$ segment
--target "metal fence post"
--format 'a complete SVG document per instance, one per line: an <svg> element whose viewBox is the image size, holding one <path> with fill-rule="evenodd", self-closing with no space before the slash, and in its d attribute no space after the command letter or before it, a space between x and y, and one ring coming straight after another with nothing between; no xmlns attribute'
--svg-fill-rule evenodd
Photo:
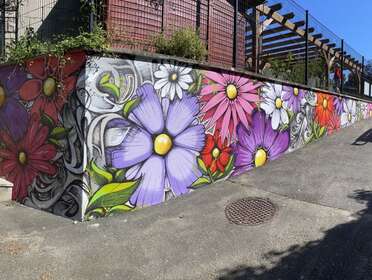
<svg viewBox="0 0 372 280"><path fill-rule="evenodd" d="M90 12L89 17L89 31L91 34L94 30L94 20L95 22L94 16L95 18L94 14L95 10L94 0L90 0L89 3L90 7L89 8Z"/></svg>
<svg viewBox="0 0 372 280"><path fill-rule="evenodd" d="M234 5L234 22L233 39L233 67L235 68L237 65L237 33L238 15L238 0L235 0Z"/></svg>
<svg viewBox="0 0 372 280"><path fill-rule="evenodd" d="M344 76L344 48L344 41L342 38L341 43L341 79L340 92L343 93Z"/></svg>
<svg viewBox="0 0 372 280"><path fill-rule="evenodd" d="M308 85L308 73L309 55L309 43L308 39L309 31L309 14L308 10L306 10L306 14L305 39L305 49L306 47L305 56L305 69L304 73L305 77L304 76L305 84L306 85Z"/></svg>
<svg viewBox="0 0 372 280"><path fill-rule="evenodd" d="M196 31L199 35L200 31L201 17L201 2L200 0L196 0Z"/></svg>
<svg viewBox="0 0 372 280"><path fill-rule="evenodd" d="M163 34L164 30L164 16L165 10L164 12L165 6L165 0L163 0L161 3L162 10L161 13L161 31Z"/></svg>

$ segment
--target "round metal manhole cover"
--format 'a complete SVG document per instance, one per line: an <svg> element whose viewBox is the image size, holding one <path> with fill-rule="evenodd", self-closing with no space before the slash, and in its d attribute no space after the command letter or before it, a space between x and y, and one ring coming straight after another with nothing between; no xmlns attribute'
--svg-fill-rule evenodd
<svg viewBox="0 0 372 280"><path fill-rule="evenodd" d="M225 209L225 214L228 220L234 224L243 225L259 225L267 222L272 219L276 211L276 207L269 199L259 198L244 198L233 202L227 205Z"/></svg>

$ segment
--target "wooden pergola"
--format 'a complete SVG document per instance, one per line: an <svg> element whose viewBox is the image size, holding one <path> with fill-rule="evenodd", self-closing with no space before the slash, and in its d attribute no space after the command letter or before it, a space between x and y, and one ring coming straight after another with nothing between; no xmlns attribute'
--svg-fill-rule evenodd
<svg viewBox="0 0 372 280"><path fill-rule="evenodd" d="M294 12L285 13L280 11L284 8L281 2L270 6L266 4L260 4L253 8L253 13L245 18L251 23L247 31L245 51L248 58L247 62L253 71L258 72L264 68L266 62L272 59L287 59L290 54L295 62L302 63L308 63L309 60L319 59L323 58L327 65L327 80L336 61L343 67L349 70L357 77L359 90L361 86L362 72L364 61L360 61L344 50L343 41L341 41L341 46L338 46L323 34L318 32L314 26L309 26L308 12L306 10L306 16L303 20L295 21L296 16ZM307 83L307 72L304 79Z"/></svg>

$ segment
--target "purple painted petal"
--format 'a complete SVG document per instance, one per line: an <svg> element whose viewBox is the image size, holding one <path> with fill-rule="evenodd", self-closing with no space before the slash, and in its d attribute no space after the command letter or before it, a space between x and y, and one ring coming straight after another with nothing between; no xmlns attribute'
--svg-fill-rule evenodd
<svg viewBox="0 0 372 280"><path fill-rule="evenodd" d="M17 66L7 66L5 67L1 67L0 70L0 85L2 84L6 87L7 95L8 97L13 95L16 91L18 91L21 86L26 80L27 77L25 72L24 72Z"/></svg>
<svg viewBox="0 0 372 280"><path fill-rule="evenodd" d="M204 127L201 125L196 125L198 126L193 126L188 128L180 134L174 139L174 144L177 146L184 148L193 150L199 152L203 149L205 141L205 136Z"/></svg>
<svg viewBox="0 0 372 280"><path fill-rule="evenodd" d="M237 128L238 140L240 144L241 145L247 149L252 153L255 152L256 148L257 144L256 146L255 138L253 132L248 131L242 124L239 124Z"/></svg>
<svg viewBox="0 0 372 280"><path fill-rule="evenodd" d="M139 171L142 177L141 182L136 190L132 195L130 199L130 203L139 207L149 206L158 204L164 201L165 195L165 163L163 158L156 155L152 155L147 161L145 161L142 167Z"/></svg>
<svg viewBox="0 0 372 280"><path fill-rule="evenodd" d="M114 148L108 148L106 153L107 155L107 162L111 162L111 165L116 168L126 168L136 164L145 160L151 156L153 152L153 142L151 136L144 129L138 128L132 128L128 133L128 134L120 145Z"/></svg>
<svg viewBox="0 0 372 280"><path fill-rule="evenodd" d="M198 168L195 154L185 149L176 147L172 149L169 153L166 158L166 163L167 177L169 181L172 190L174 194L178 196L185 193L189 192L188 187L194 182L202 175Z"/></svg>
<svg viewBox="0 0 372 280"><path fill-rule="evenodd" d="M262 146L264 137L265 129L266 115L264 112L260 111L256 111L253 116L252 125L253 132L255 139L256 146Z"/></svg>
<svg viewBox="0 0 372 280"><path fill-rule="evenodd" d="M153 86L150 84L146 84L137 89L137 94L141 99L140 104L131 112L135 117L141 124L146 130L152 134L157 134L162 132L164 128L164 118L159 98L158 97Z"/></svg>
<svg viewBox="0 0 372 280"><path fill-rule="evenodd" d="M285 131L279 132L277 137L276 137L275 141L269 150L269 158L270 160L274 160L278 158L281 155L288 149L290 140L289 131L287 130Z"/></svg>
<svg viewBox="0 0 372 280"><path fill-rule="evenodd" d="M240 167L249 166L252 168L253 168L253 153L244 147L239 144L235 146L234 153L236 157L234 164L236 167Z"/></svg>
<svg viewBox="0 0 372 280"><path fill-rule="evenodd" d="M23 106L14 98L7 98L6 102L0 109L0 127L9 131L12 137L15 141L19 140L24 134L26 130L28 122L28 116L27 112Z"/></svg>
<svg viewBox="0 0 372 280"><path fill-rule="evenodd" d="M270 121L269 119L265 121L267 122L266 125L264 135L263 145L266 150L269 150L273 144L278 134L278 132L272 129L272 127L270 123Z"/></svg>
<svg viewBox="0 0 372 280"><path fill-rule="evenodd" d="M168 131L171 135L175 137L187 128L194 120L199 112L199 108L197 98L190 96L184 92L182 100L177 99L172 103L170 104L167 116L166 123L166 127Z"/></svg>

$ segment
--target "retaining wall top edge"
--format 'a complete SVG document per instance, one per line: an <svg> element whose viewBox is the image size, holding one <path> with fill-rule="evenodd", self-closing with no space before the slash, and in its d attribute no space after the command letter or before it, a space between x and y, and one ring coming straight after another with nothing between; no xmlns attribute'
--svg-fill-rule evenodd
<svg viewBox="0 0 372 280"><path fill-rule="evenodd" d="M328 93L332 95L350 98L361 101L372 102L372 98L366 97L358 97L353 95L343 94L323 89L312 87L306 85L269 77L259 74L242 69L238 68L230 68L226 67L216 64L204 62L172 56L142 51L137 51L128 49L116 50L111 49L109 53L112 53L114 57L117 56L120 58L126 58L139 59L147 61L156 59L161 60L172 60L177 62L189 64L195 67L206 69L221 70L230 71L251 76L253 78L269 82L272 82L295 87L316 92ZM98 51L91 50L87 50L87 54L93 56L107 56L107 53L103 53Z"/></svg>

